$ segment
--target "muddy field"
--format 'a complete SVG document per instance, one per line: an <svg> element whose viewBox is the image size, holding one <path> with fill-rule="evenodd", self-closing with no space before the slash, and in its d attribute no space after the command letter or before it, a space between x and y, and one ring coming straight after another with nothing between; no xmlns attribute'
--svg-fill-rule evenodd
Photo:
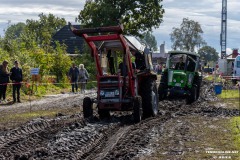
<svg viewBox="0 0 240 160"><path fill-rule="evenodd" d="M208 141L221 141L216 139L217 135L229 131L221 125L217 125L219 121L223 121L227 120L231 117L239 115L239 110L235 109L229 109L225 104L219 105L218 101L213 92L213 86L205 83L202 87L202 91L198 101L190 105L186 105L185 101L181 100L167 100L159 103L159 113L157 117L146 119L137 124L132 123L133 119L131 113L121 112L113 112L110 119L99 120L96 110L94 113L94 117L90 119L84 119L83 115L80 111L83 95L74 95L58 98L50 97L38 102L32 102L31 106L31 110L37 110L49 108L80 108L78 113L69 115L59 114L54 118L47 118L41 117L32 120L27 123L11 129L6 129L0 131L0 159L17 159L21 160L30 159L86 159L90 160L95 159L99 160L104 159L108 160L121 159L157 159L167 159L171 160L178 159L217 159L216 155L204 154L210 150L234 150L234 147L229 139L219 147ZM1 117L12 112L23 112L29 110L30 106L23 104L18 104L11 107L5 106L0 109L0 113ZM93 96L96 95L92 91L85 94ZM231 155L231 159L238 159L237 155ZM212 137L206 137L206 133L212 135Z"/></svg>

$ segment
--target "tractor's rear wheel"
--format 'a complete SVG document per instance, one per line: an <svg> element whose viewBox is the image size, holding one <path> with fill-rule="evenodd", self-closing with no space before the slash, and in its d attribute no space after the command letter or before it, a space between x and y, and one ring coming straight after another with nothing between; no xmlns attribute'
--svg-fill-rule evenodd
<svg viewBox="0 0 240 160"><path fill-rule="evenodd" d="M168 72L163 72L161 76L160 84L159 85L158 89L159 101L161 101L165 99L167 97L166 94L165 90L167 89L167 84L168 76Z"/></svg>
<svg viewBox="0 0 240 160"><path fill-rule="evenodd" d="M143 117L146 118L153 116L156 116L158 113L158 94L156 81L153 79L148 79L142 84L141 93L142 98L143 112Z"/></svg>
<svg viewBox="0 0 240 160"><path fill-rule="evenodd" d="M93 116L93 107L92 109L93 104L91 98L89 97L85 97L83 100L83 112L84 118L88 118Z"/></svg>
<svg viewBox="0 0 240 160"><path fill-rule="evenodd" d="M197 87L196 86L192 86L192 88L190 90L190 94L187 98L186 100L187 104L190 104L197 100Z"/></svg>
<svg viewBox="0 0 240 160"><path fill-rule="evenodd" d="M137 123L141 121L142 117L142 111L143 113L142 108L142 100L141 96L137 96L134 98L133 107L133 114L134 122Z"/></svg>
<svg viewBox="0 0 240 160"><path fill-rule="evenodd" d="M202 76L198 76L196 79L198 80L196 80L197 88L197 99L196 100L200 97L201 87L202 80Z"/></svg>

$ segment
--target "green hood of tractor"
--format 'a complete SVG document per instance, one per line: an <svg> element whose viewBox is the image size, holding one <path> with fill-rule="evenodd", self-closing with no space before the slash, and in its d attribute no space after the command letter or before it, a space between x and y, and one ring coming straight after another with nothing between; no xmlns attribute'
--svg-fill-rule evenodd
<svg viewBox="0 0 240 160"><path fill-rule="evenodd" d="M185 72L178 70L169 70L168 75L168 85L174 87L182 87L186 86L187 80L187 74Z"/></svg>

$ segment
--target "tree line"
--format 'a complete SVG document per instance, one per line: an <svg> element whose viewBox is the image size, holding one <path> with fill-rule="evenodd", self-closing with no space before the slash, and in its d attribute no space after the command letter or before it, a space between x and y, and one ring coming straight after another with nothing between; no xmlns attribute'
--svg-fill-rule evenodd
<svg viewBox="0 0 240 160"><path fill-rule="evenodd" d="M19 23L11 25L6 31L4 37L0 37L0 62L7 59L10 63L17 59L20 62L23 69L25 78L30 78L30 68L39 67L43 79L49 75L55 75L57 82L66 82L67 78L66 75L73 61L77 64L84 63L89 71L91 77L94 77L95 71L95 66L90 56L88 48L85 47L84 52L77 58L70 58L67 54L65 45L58 42L52 42L52 36L59 30L66 25L66 19L57 17L52 14L45 15L41 13L38 20L33 20L27 19L25 23ZM109 26L117 25L121 23L124 27L124 34L136 36L144 43L154 50L158 49L156 39L152 34L153 29L159 27L162 22L163 24L164 9L162 5L162 0L141 0L137 1L129 0L87 0L83 9L79 12L78 19L79 23L86 28L90 27ZM174 27L170 35L172 42L172 49L194 51L198 48L198 53L207 60L217 60L218 54L215 49L207 45L202 37L203 31L199 23L185 17L180 27ZM55 44L53 48L53 43ZM81 54L77 51L75 52Z"/></svg>

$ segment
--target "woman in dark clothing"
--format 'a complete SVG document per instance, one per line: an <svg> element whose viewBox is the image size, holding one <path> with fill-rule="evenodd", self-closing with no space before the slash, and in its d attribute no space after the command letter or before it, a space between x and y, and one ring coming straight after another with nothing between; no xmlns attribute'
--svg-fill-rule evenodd
<svg viewBox="0 0 240 160"><path fill-rule="evenodd" d="M11 68L10 72L12 73L10 77L11 81L12 79L13 85L13 103L15 103L16 101L16 90L17 92L17 102L18 102L21 103L20 98L20 93L21 83L23 79L22 73L22 69L20 67L19 69L18 62L19 61L15 61L14 64L15 66L12 68Z"/></svg>
<svg viewBox="0 0 240 160"><path fill-rule="evenodd" d="M7 84L9 83L9 79L10 73L8 71L8 66L7 68L8 63L7 61L3 61L2 65L0 65L0 103L2 99L5 103L6 101L6 96Z"/></svg>

